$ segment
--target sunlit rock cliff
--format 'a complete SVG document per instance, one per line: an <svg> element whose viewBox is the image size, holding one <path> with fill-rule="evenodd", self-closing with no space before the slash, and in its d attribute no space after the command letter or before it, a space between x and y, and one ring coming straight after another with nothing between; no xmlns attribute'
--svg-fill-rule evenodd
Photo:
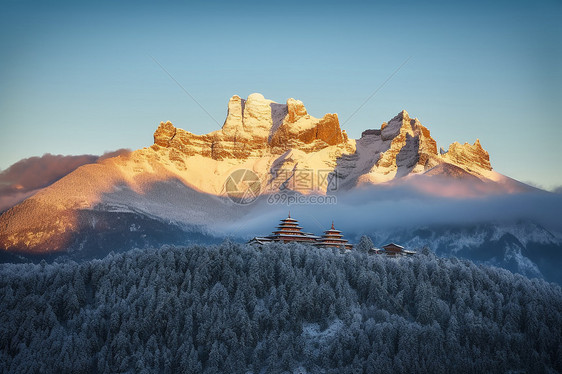
<svg viewBox="0 0 562 374"><path fill-rule="evenodd" d="M148 233L139 228L138 220L144 220L142 227L164 223L176 225L181 228L206 227L244 215L251 210L252 206L235 206L225 195L225 181L232 172L243 168L254 172L262 182L258 194L266 195L278 192L281 187L302 194L325 194L329 188L326 179L319 178L319 173L330 174L338 181L336 192L352 190L358 186L391 183L421 175L430 178L462 178L508 190L506 178L492 170L488 154L477 139L475 145L453 143L447 152L438 152L436 142L426 127L404 110L378 129L365 130L359 140L350 139L341 128L337 114L326 114L320 118L311 117L301 100L289 99L283 104L273 102L256 93L244 99L234 95L228 102L228 113L222 128L207 134L198 135L176 127L170 122L161 122L154 134L154 145L130 153L83 166L4 213L0 218L0 248L41 252L83 247L86 240L79 233L85 232L122 234L122 230L127 230L140 241L147 240ZM311 179L304 190L298 179L298 172L306 169ZM430 192L440 194L439 187Z"/></svg>

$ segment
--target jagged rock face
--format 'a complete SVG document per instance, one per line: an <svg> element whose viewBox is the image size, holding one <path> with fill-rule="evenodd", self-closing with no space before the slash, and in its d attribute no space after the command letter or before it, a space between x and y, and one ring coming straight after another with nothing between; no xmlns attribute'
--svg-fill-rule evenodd
<svg viewBox="0 0 562 374"><path fill-rule="evenodd" d="M289 99L286 104L278 104L264 98L258 94L251 94L246 101L234 95L229 102L228 116L222 129L205 135L196 135L181 129L176 129L170 122L162 123L154 134L155 142L154 148L165 147L170 149L170 157L179 161L183 155L199 155L217 160L230 159L243 159L283 154L290 150L297 150L307 153L317 152L327 147L337 146L342 154L349 153L336 161L339 167L340 177L344 179L352 175L352 180L361 180L373 183L378 183L405 176L411 173L422 173L442 163L452 164L470 173L480 176L482 172L491 171L489 156L477 140L474 145L453 143L447 152L438 152L436 142L431 136L430 132L417 118L413 118L404 110L389 121L382 124L381 129L365 130L354 150L345 132L340 129L337 114L327 114L319 120L309 115L301 101ZM359 154L367 155L367 160Z"/></svg>
<svg viewBox="0 0 562 374"><path fill-rule="evenodd" d="M300 126L299 120L292 122L288 120L284 122L271 138L269 144L276 153L282 153L288 149L295 148L300 149L308 153L320 150L326 147L326 145L333 145L344 144L348 141L346 133L340 130L338 118L336 114L327 114L312 127L308 127ZM301 117L303 122L309 119L308 115Z"/></svg>
<svg viewBox="0 0 562 374"><path fill-rule="evenodd" d="M328 193L328 186L319 182L319 172L334 174L339 182L337 189L351 189L363 183L375 184L383 183L412 174L427 173L427 178L437 175L448 178L490 180L500 175L491 171L489 156L477 140L474 145L453 143L447 152L438 154L437 146L428 129L404 110L379 129L364 131L359 140L349 139L341 129L337 114L326 114L320 119L310 116L302 102L290 98L285 104L276 103L258 94L252 94L246 100L234 95L228 103L228 115L221 129L204 135L198 135L176 127L171 122L161 122L154 134L154 145L138 150L126 156L110 158L96 164L85 165L6 212L0 218L0 248L31 251L64 250L76 237L74 233L81 230L104 230L102 225L110 225L112 213L139 215L169 223L205 225L235 219L242 208L225 205L225 181L230 174L239 169L253 170L262 180L261 194L277 193L282 186L303 193ZM310 190L298 189L296 170L312 170L312 178L316 181ZM98 223L96 212L102 212L109 221Z"/></svg>
<svg viewBox="0 0 562 374"><path fill-rule="evenodd" d="M380 137L383 142L390 142L387 149L382 152L380 158L371 171L394 177L399 176L403 176L411 172L420 172L437 165L437 146L435 141L431 136L429 130L420 123L418 119L411 119L406 111L404 110L391 120L381 126Z"/></svg>
<svg viewBox="0 0 562 374"><path fill-rule="evenodd" d="M154 143L160 146L165 147L169 147L171 142L176 137L177 129L169 122L161 122L159 127L157 129L154 134Z"/></svg>
<svg viewBox="0 0 562 374"><path fill-rule="evenodd" d="M188 156L197 154L217 160L228 159L245 159L251 157L261 157L268 154L281 154L290 149L298 149L308 153L320 150L329 146L338 145L346 145L348 139L345 133L340 128L337 114L327 114L321 119L314 118L308 114L302 102L294 99L289 99L286 104L279 104L265 98L260 94L251 94L246 101L238 96L233 96L229 101L227 118L221 130L204 135L196 135L184 130L177 129L169 122L161 123L154 135L154 144L161 147L173 148Z"/></svg>
<svg viewBox="0 0 562 374"><path fill-rule="evenodd" d="M287 100L288 122L294 123L295 122L302 117L308 114L306 109L303 104L302 101L291 98Z"/></svg>
<svg viewBox="0 0 562 374"><path fill-rule="evenodd" d="M488 152L483 149L478 138L473 145L466 143L462 145L457 142L451 144L447 152L442 155L443 159L449 162L456 164L465 165L468 171L477 171L480 169L488 171L492 171Z"/></svg>
<svg viewBox="0 0 562 374"><path fill-rule="evenodd" d="M380 129L365 130L356 144L356 152L353 156L344 156L338 160L338 170L343 183L352 188L357 184L367 183L371 184L381 183L412 174L420 174L432 170L429 175L436 175L441 174L445 177L451 177L452 170L460 170L469 175L484 180L491 176L486 173L491 172L488 153L482 149L478 141L473 145L466 145L452 144L448 152L442 150L438 154L436 141L432 138L429 130L416 118L412 119L404 109L391 120L382 124Z"/></svg>

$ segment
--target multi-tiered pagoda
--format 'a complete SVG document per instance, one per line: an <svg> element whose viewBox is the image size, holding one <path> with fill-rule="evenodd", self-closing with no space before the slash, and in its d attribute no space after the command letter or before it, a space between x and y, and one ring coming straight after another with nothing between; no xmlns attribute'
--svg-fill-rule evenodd
<svg viewBox="0 0 562 374"><path fill-rule="evenodd" d="M334 225L332 221L332 225L330 229L324 232L323 238L318 239L315 245L319 247L333 247L344 248L347 250L351 250L353 247L347 240L343 238L343 235L341 231L334 228Z"/></svg>
<svg viewBox="0 0 562 374"><path fill-rule="evenodd" d="M289 213L288 217L281 220L281 222L275 231L271 235L263 237L254 237L249 243L263 244L271 241L288 243L289 242L314 243L320 238L310 233L302 232L302 227L299 226L297 220L292 218Z"/></svg>
<svg viewBox="0 0 562 374"><path fill-rule="evenodd" d="M320 237L310 233L303 232L296 219L292 218L289 213L288 217L281 220L281 222L277 228L271 235L263 237L255 237L248 243L255 244L264 244L270 242L296 242L313 244L323 248L330 247L344 248L347 250L352 249L352 245L347 240L343 239L343 235L340 231L335 229L333 223L331 229L326 231L324 235Z"/></svg>

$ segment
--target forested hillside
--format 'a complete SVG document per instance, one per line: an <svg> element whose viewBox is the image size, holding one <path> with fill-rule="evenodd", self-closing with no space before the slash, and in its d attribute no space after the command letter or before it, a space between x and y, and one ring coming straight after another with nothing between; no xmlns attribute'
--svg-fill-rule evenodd
<svg viewBox="0 0 562 374"><path fill-rule="evenodd" d="M263 249L226 242L219 246L138 250L81 263L0 264L0 372L52 372L109 373L132 372L278 373L297 370L314 373L463 372L562 372L562 292L559 286L513 274L503 269L479 266L467 261L438 258L429 253L399 260L355 252L344 254L295 244L267 246Z"/></svg>

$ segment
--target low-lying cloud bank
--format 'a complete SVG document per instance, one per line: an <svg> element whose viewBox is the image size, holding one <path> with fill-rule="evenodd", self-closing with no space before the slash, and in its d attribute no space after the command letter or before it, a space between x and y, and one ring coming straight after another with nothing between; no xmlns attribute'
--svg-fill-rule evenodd
<svg viewBox="0 0 562 374"><path fill-rule="evenodd" d="M286 217L290 209L291 216L299 220L304 230L319 234L330 227L332 220L337 228L351 234L371 233L376 231L425 226L493 222L509 223L521 220L530 220L539 224L552 231L562 232L562 221L559 216L562 211L562 195L538 190L530 190L519 193L494 193L478 195L450 195L440 196L430 189L438 187L433 179L427 186L420 186L424 181L420 179L391 187L372 186L338 194L336 204L304 204L296 205L268 204L265 198L257 203L254 211L239 222L234 223L225 228L227 235L248 237L256 235L268 235L281 219ZM472 187L465 181L449 182L447 190L465 191ZM452 183L459 184L452 187Z"/></svg>
<svg viewBox="0 0 562 374"><path fill-rule="evenodd" d="M87 164L96 163L108 158L130 153L130 150L124 149L120 149L116 151L107 152L100 156L96 155L78 155L70 156L46 154L40 157L32 157L20 160L9 167L0 173L0 212L5 210L15 205L43 188L47 187L81 166Z"/></svg>

